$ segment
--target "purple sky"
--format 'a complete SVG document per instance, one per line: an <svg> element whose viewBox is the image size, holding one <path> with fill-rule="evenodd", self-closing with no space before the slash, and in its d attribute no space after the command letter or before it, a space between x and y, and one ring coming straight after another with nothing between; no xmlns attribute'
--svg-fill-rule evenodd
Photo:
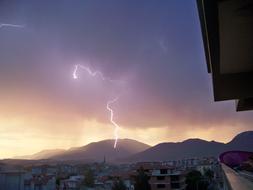
<svg viewBox="0 0 253 190"><path fill-rule="evenodd" d="M37 143L36 138L54 143L54 139L48 140L48 136L58 139L64 137L57 145L57 147L78 145L103 138L112 138L112 130L108 131L108 135L103 135L104 131L102 126L110 125L105 107L107 100L120 92L121 96L118 102L114 104L115 118L125 131L120 132L122 137L134 138L151 144L155 144L161 141L176 141L191 137L228 141L236 133L247 130L252 130L253 118L252 112L235 113L235 102L213 102L211 78L207 73L197 9L195 0L172 0L168 1L158 0L108 0L104 1L92 0L66 0L56 1L46 0L42 1L34 0L13 1L5 0L0 2L0 23L22 24L25 28L0 27L0 83L1 87L0 102L0 120L2 144L7 150L9 141L19 141L25 147L32 142ZM80 79L76 81L72 79L73 66L78 63L88 66L95 70L100 70L108 78L125 81L124 85L119 86L89 76L84 72L80 72ZM93 136L82 130L99 125L101 130L94 132ZM25 141L19 135L21 130L25 134L31 141ZM98 124L93 126L79 125L81 121ZM51 147L46 144L38 148L44 148ZM137 136L127 136L136 132ZM218 129L221 133L217 134ZM5 155L14 155L10 153Z"/></svg>

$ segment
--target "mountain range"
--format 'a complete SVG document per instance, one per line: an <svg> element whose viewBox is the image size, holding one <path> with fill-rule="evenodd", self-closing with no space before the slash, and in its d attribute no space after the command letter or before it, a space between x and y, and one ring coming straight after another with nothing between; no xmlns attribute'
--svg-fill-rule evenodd
<svg viewBox="0 0 253 190"><path fill-rule="evenodd" d="M91 143L87 145L80 147L71 148L67 150L60 149L50 150L45 150L29 156L19 157L19 159L48 159L52 160L65 161L69 160L74 161L101 162L105 159L110 162L127 162L150 161L155 161L174 160L186 158L200 157L209 156L213 156L217 157L221 152L232 150L236 150L253 151L253 131L246 131L235 136L230 142L226 143L222 143L214 141L207 141L200 139L190 139L180 142L171 142L161 143L156 145L152 147L146 144L139 142L135 140L127 139L119 139L117 148L115 149L113 148L114 140L105 140L97 142Z"/></svg>

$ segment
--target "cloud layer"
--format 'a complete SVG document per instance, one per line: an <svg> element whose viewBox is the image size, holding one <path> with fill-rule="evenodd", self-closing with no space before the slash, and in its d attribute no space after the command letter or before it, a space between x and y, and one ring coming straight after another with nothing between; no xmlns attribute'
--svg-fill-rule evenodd
<svg viewBox="0 0 253 190"><path fill-rule="evenodd" d="M174 0L170 1L91 1L36 1L26 0L21 2L17 1L0 1L0 22L25 25L25 28L0 28L0 84L1 88L0 101L1 107L0 111L1 115L0 125L3 130L1 134L6 140L1 141L9 151L6 141L19 137L19 130L24 131L23 135L29 137L30 141L19 140L26 148L30 142L36 141L39 148L48 148L53 141L60 143L54 143L59 147L78 145L100 139L112 137L112 130L108 121L108 113L105 106L107 100L120 93L120 100L113 106L116 112L116 119L122 127L121 137L135 138L153 144L163 141L175 141L191 137L196 137L226 141L239 131L252 130L253 119L252 112L235 113L234 102L213 103L211 79L207 74L199 23L195 1ZM84 72L80 72L80 79L76 81L72 79L73 66L78 63L89 66L95 70L100 70L107 77L118 80L124 80L125 84L121 86L112 84L89 76ZM216 130L226 131L223 136L217 136ZM37 142L36 139L44 139L47 143ZM6 155L13 155L10 150Z"/></svg>

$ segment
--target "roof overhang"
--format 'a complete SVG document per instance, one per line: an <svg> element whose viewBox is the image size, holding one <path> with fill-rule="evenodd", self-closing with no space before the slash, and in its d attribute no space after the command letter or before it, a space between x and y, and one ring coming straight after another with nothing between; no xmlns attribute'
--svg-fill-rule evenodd
<svg viewBox="0 0 253 190"><path fill-rule="evenodd" d="M214 97L214 101L231 100L238 100L237 109L239 111L253 109L252 103L253 93L253 0L197 0L203 39L208 72L212 74Z"/></svg>

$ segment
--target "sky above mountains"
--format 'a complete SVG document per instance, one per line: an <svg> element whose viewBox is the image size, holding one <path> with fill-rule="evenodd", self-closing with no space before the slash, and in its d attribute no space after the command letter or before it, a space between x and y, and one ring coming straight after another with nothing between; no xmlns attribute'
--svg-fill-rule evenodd
<svg viewBox="0 0 253 190"><path fill-rule="evenodd" d="M0 140L1 150L0 157L7 157L28 154L44 149L77 146L104 139L113 138L113 127L109 121L109 114L106 108L106 102L120 93L120 99L112 106L115 111L115 119L121 127L119 134L120 138L132 138L152 145L165 141L179 141L187 138L198 137L203 139L227 142L237 133L247 130L252 130L253 118L253 112L247 112L235 113L235 102L213 102L211 78L207 73L197 9L195 0L172 0L168 1L156 0L109 0L105 1L93 0L63 0L49 1L25 0L21 1L0 1L0 23L24 24L24 28L0 27ZM90 76L84 71L79 71L79 80L73 80L72 75L75 63L88 66L93 70L100 70L107 78L124 81L124 83L119 85Z"/></svg>

